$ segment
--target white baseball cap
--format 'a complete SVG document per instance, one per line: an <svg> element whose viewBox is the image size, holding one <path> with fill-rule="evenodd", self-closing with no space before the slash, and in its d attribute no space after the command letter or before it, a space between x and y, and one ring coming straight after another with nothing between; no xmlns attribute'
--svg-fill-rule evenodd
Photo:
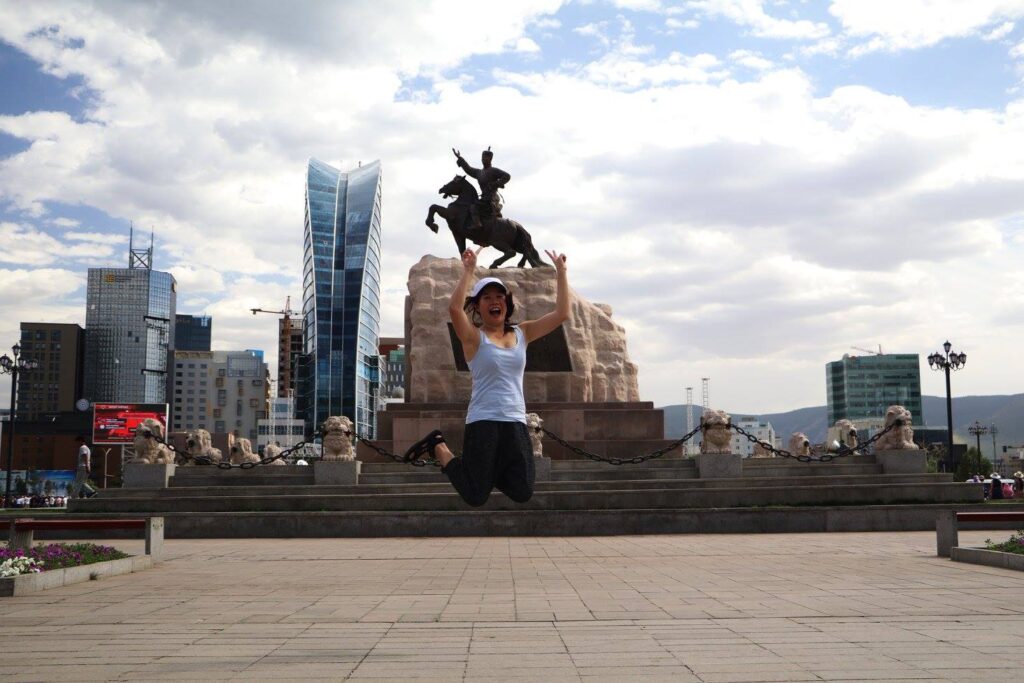
<svg viewBox="0 0 1024 683"><path fill-rule="evenodd" d="M493 284L497 285L503 289L508 294L508 289L504 283L499 278L493 277L486 277L479 280L474 286L470 294L470 298L474 298L486 287Z"/></svg>

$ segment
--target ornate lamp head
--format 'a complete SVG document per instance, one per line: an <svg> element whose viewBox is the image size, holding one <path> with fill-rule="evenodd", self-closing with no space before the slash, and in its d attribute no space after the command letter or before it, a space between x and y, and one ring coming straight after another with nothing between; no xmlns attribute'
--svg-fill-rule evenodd
<svg viewBox="0 0 1024 683"><path fill-rule="evenodd" d="M943 345L944 350L947 355L950 351L952 346L950 342L947 340Z"/></svg>
<svg viewBox="0 0 1024 683"><path fill-rule="evenodd" d="M22 346L17 342L12 346L12 350L15 357L16 358L20 355Z"/></svg>
<svg viewBox="0 0 1024 683"><path fill-rule="evenodd" d="M0 358L0 365L4 370L8 370L14 364L11 358L5 354Z"/></svg>

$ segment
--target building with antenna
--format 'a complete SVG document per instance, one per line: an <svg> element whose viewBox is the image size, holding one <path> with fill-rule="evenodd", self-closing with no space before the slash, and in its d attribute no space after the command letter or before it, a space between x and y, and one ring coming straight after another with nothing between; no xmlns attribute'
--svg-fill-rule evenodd
<svg viewBox="0 0 1024 683"><path fill-rule="evenodd" d="M316 159L309 159L305 198L302 328L304 352L297 365L296 408L310 431L329 415L344 415L352 420L358 435L368 437L375 435L379 372L378 342L379 338L381 259L381 163L376 161L344 173Z"/></svg>
<svg viewBox="0 0 1024 683"><path fill-rule="evenodd" d="M89 268L87 284L84 371L84 397L93 402L142 403L167 403L168 351L173 348L176 310L176 281L170 273L153 270L153 236L147 248L137 248L131 231L128 268Z"/></svg>

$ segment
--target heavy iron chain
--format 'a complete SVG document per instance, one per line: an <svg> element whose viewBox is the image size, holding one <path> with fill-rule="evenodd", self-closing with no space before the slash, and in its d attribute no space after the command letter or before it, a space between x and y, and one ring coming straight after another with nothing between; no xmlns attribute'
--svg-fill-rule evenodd
<svg viewBox="0 0 1024 683"><path fill-rule="evenodd" d="M802 462L830 462L838 458L856 454L863 454L864 449L873 444L886 434L903 425L899 419L878 432L864 442L852 448L842 444L837 452L833 453L826 452L816 457L812 455L796 455L784 449L779 449L756 437L737 425L730 423L729 427L752 443L760 445L761 447L779 457L790 458Z"/></svg>
<svg viewBox="0 0 1024 683"><path fill-rule="evenodd" d="M440 462L433 458L418 458L408 461L402 456L392 453L386 449L365 438L357 436L356 439L364 444L372 450L385 457L402 464L410 464L415 467L423 467L428 466L441 467Z"/></svg>
<svg viewBox="0 0 1024 683"><path fill-rule="evenodd" d="M574 453L594 461L601 462L613 465L640 464L648 460L658 458L679 447L690 439L700 431L700 427L698 426L682 437L668 445L646 454L635 456L631 458L611 458L587 451L571 444L555 434L544 428L539 428L543 433L553 440Z"/></svg>
<svg viewBox="0 0 1024 683"><path fill-rule="evenodd" d="M228 458L216 463L206 456L195 456L185 451L180 451L171 443L153 434L151 438L167 447L176 456L199 465L205 465L214 466L220 469L251 469L258 466L265 465L276 460L282 459L310 444L310 442L302 441L276 455L265 457L255 462L249 462L237 464L231 464ZM316 432L313 437L322 436L321 432Z"/></svg>

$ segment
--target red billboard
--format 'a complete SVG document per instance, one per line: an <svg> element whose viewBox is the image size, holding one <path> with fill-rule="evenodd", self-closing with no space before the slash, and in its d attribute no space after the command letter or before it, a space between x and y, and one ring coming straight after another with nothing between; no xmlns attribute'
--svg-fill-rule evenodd
<svg viewBox="0 0 1024 683"><path fill-rule="evenodd" d="M136 428L146 419L150 418L158 420L164 427L164 433L166 434L168 408L167 404L130 404L96 403L94 407L93 426L93 444L125 444L133 442Z"/></svg>

